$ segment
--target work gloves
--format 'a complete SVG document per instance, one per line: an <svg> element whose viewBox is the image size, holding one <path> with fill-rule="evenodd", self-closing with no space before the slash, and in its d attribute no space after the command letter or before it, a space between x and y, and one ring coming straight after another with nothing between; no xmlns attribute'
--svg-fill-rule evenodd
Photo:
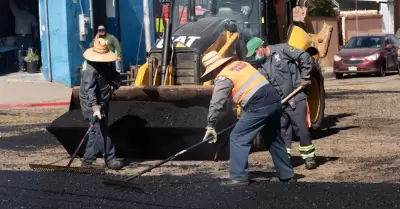
<svg viewBox="0 0 400 209"><path fill-rule="evenodd" d="M209 137L213 137L214 139L208 143L216 143L217 141L217 135L218 135L214 128L212 127L206 127L206 131L205 136L204 135L203 141L209 138Z"/></svg>
<svg viewBox="0 0 400 209"><path fill-rule="evenodd" d="M311 80L306 79L302 79L301 82L301 86L304 88L309 87L307 86L311 85Z"/></svg>
<svg viewBox="0 0 400 209"><path fill-rule="evenodd" d="M97 117L99 121L100 120L102 119L101 111L100 113L101 107L100 105L95 105L93 106L92 107L93 113L93 117Z"/></svg>

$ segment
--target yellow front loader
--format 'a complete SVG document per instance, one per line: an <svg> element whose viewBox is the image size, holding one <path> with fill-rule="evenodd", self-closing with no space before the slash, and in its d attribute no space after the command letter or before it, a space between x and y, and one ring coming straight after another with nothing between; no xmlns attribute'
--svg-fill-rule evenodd
<svg viewBox="0 0 400 209"><path fill-rule="evenodd" d="M148 54L147 62L138 69L132 86L123 86L116 93L111 104L111 110L109 118L110 134L116 146L117 156L126 157L166 157L179 151L201 140L205 131L209 104L213 89L212 82L200 83L200 78L204 71L201 61L203 55L215 49L221 56L236 56L243 61L247 52L246 45L247 41L256 36L262 38L271 44L280 42L276 19L270 17L269 12L275 13L276 6L269 1L261 0L213 0L209 2L208 11L201 15L195 14L195 5L198 0L173 0L169 3L169 17L165 26L164 37L156 42ZM75 88L72 95L70 111L56 120L47 129L57 137L69 153L73 153L86 126L80 114L79 105L79 88ZM287 36L288 44L308 52L317 59L325 56L329 42L332 27L325 24L322 31L318 34L309 34L302 28L294 25L290 22L286 25L290 26ZM323 79L317 61L312 74L313 84L308 90L311 128L318 129L324 117L324 88ZM240 109L229 100L217 124L217 130L223 129L235 123L240 115ZM213 157L219 145L208 145L192 151L186 154L187 157L203 159ZM182 15L177 11L188 11L189 21L182 24ZM220 137L222 142L229 137L229 131ZM186 6L186 10L174 9ZM63 121L71 125L62 125ZM292 14L287 14L290 19Z"/></svg>

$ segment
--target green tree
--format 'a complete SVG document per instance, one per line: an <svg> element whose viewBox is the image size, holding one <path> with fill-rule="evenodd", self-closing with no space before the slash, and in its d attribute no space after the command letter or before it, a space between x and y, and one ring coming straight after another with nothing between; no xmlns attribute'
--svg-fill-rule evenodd
<svg viewBox="0 0 400 209"><path fill-rule="evenodd" d="M309 0L308 14L311 16L333 17L335 17L337 16L337 11L334 9L335 7L331 0Z"/></svg>

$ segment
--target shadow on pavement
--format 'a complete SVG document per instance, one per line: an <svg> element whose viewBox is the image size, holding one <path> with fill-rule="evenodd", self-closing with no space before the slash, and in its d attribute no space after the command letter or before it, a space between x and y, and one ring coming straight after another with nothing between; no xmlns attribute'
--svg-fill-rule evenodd
<svg viewBox="0 0 400 209"><path fill-rule="evenodd" d="M22 132L16 134L15 136L4 136L0 138L0 149L20 151L31 151L50 148L60 146L60 143L52 138L50 134L46 131L44 130L25 133L20 130ZM4 133L8 131L4 132L0 127L0 133Z"/></svg>
<svg viewBox="0 0 400 209"><path fill-rule="evenodd" d="M319 139L333 135L337 134L341 131L346 130L357 128L359 128L359 126L352 126L336 127L338 122L342 119L348 117L350 117L356 115L356 113L341 113L339 114L334 114L326 116L321 126L321 129L317 131L311 131L312 139L314 140Z"/></svg>
<svg viewBox="0 0 400 209"><path fill-rule="evenodd" d="M366 78L370 77L371 78L378 77L377 75L369 74L346 74L348 75L343 75L345 76L341 79L339 80L345 80L353 78ZM397 75L398 77L398 72L390 71L388 72L386 72L386 76L393 76Z"/></svg>
<svg viewBox="0 0 400 209"><path fill-rule="evenodd" d="M329 136L337 134L341 131L346 130L357 128L361 127L359 126L344 126L346 127L341 127L329 128L321 130L314 132L312 132L312 139L315 140L321 139Z"/></svg>
<svg viewBox="0 0 400 209"><path fill-rule="evenodd" d="M39 173L28 171L0 171L0 208L135 208L286 208L393 208L400 206L400 200L398 196L399 184L369 183L316 183L300 182L287 184L277 182L259 181L248 186L225 188L218 185L221 179L205 174L196 174L188 176L145 176L138 179L135 183L142 189L143 193L139 193L132 189L103 185L100 176L86 175L76 175L60 173Z"/></svg>
<svg viewBox="0 0 400 209"><path fill-rule="evenodd" d="M361 96L373 94L395 94L400 93L400 91L392 90L334 90L336 91L332 91L326 92L326 98L329 99L354 99L355 96Z"/></svg>

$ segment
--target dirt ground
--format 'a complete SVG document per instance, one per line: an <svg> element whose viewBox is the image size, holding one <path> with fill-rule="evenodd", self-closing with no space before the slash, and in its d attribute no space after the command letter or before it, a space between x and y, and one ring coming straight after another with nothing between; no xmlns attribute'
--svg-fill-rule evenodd
<svg viewBox="0 0 400 209"><path fill-rule="evenodd" d="M400 182L400 131L398 127L400 120L400 78L397 74L383 78L373 77L353 77L340 80L332 79L325 79L327 97L326 102L324 129L313 134L319 162L321 164L318 169L309 171L304 169L304 165L295 157L294 163L296 172L301 182L387 182L396 183ZM29 170L28 163L51 163L68 156L64 149L51 134L44 129L46 125L65 112L68 108L60 107L54 108L16 108L0 109L0 170ZM227 178L229 162L191 161L174 161L152 171L146 176L187 176L192 174L196 176L203 174L217 178ZM255 178L269 178L274 171L269 152L257 152L251 154L249 161L250 170ZM125 175L134 173L159 161L142 161L133 163L124 170L110 173ZM295 155L299 156L297 149L299 143L295 142L293 146ZM68 160L63 160L56 164L66 164ZM73 165L80 165L79 159Z"/></svg>

